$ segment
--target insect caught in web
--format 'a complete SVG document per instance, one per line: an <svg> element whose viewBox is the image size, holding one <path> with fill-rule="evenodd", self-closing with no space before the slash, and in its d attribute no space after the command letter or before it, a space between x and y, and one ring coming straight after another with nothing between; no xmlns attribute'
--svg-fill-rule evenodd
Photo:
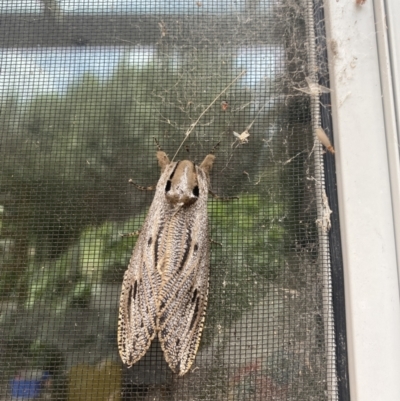
<svg viewBox="0 0 400 401"><path fill-rule="evenodd" d="M335 151L333 147L329 138L325 132L321 127L318 127L316 130L316 135L319 140L326 148L331 154L335 154Z"/></svg>

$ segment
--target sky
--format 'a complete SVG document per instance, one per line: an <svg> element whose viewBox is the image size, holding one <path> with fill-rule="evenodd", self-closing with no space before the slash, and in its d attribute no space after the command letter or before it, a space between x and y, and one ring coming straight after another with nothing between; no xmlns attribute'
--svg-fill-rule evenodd
<svg viewBox="0 0 400 401"><path fill-rule="evenodd" d="M122 13L131 12L137 14L148 13L176 14L181 13L193 12L233 13L242 11L246 0L149 0L58 0L59 6L62 12L69 13ZM40 13L42 10L42 3L38 0L0 0L0 13ZM266 12L270 9L271 5L277 2L277 0L261 1L259 6L263 8L258 11Z"/></svg>
<svg viewBox="0 0 400 401"><path fill-rule="evenodd" d="M139 66L154 61L155 51L152 46L136 46L131 48L121 47L90 47L23 49L0 49L0 99L13 94L23 101L31 99L39 94L48 92L65 93L69 85L77 81L86 73L92 73L100 79L107 79L118 64L123 58L132 64ZM86 13L119 13L152 14L156 13L165 14L191 14L198 12L241 13L246 0L99 0L59 0L59 5L63 13L77 14ZM236 62L237 69L247 69L247 74L242 78L241 83L248 86L256 86L260 81L274 79L277 70L282 71L284 49L278 46L248 46L237 51ZM43 13L43 5L41 0L0 0L0 14L15 13ZM279 0L260 1L260 7L264 7L263 11L267 12L269 8Z"/></svg>
<svg viewBox="0 0 400 401"><path fill-rule="evenodd" d="M69 85L76 82L86 73L92 73L100 79L105 79L109 78L119 63L123 60L138 67L142 66L155 60L156 54L153 46L137 46L132 48L120 47L91 47L24 49L6 49L0 50L0 99L12 95L17 96L19 100L27 101L40 94L51 92L61 95L65 93ZM277 46L258 46L239 49L236 58L236 65L239 70L246 69L248 73L240 80L243 85L254 87L266 80L273 80L277 71L282 72L283 66L283 49Z"/></svg>

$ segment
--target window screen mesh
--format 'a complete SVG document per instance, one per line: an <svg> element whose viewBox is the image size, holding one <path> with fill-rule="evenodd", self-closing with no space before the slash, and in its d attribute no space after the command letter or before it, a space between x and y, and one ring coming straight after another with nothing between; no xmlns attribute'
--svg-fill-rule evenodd
<svg viewBox="0 0 400 401"><path fill-rule="evenodd" d="M1 0L0 5L0 134L0 399L105 400L336 400L338 395L329 247L330 209L325 190L323 164L334 160L315 137L315 130L320 124L320 109L327 109L319 95L330 96L317 83L328 76L319 44L312 1L293 0L197 1ZM120 235L140 229L155 193L140 191L128 181L145 186L155 185L159 177L154 137L171 158L185 139L176 159L189 159L198 164L218 144L211 182L214 193L239 199L223 201L209 197L208 205L209 227L211 242L209 303L199 352L188 374L180 378L173 374L166 363L159 343L155 339L145 356L129 369L123 366L117 350L118 304L122 280L137 238Z"/></svg>

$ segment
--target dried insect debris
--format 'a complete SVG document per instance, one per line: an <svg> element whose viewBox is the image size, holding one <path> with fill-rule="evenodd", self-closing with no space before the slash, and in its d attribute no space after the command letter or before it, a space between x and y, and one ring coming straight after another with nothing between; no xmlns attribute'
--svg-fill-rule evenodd
<svg viewBox="0 0 400 401"><path fill-rule="evenodd" d="M163 38L167 35L167 31L165 22L163 21L159 22L158 25L160 30L161 38Z"/></svg>
<svg viewBox="0 0 400 401"><path fill-rule="evenodd" d="M335 151L331 143L329 138L325 132L321 127L318 127L316 130L316 135L319 140L326 148L331 154L335 154Z"/></svg>
<svg viewBox="0 0 400 401"><path fill-rule="evenodd" d="M323 93L329 93L332 91L328 88L318 84L315 82L313 82L311 78L307 77L305 79L307 83L307 87L299 88L294 87L295 90L300 91L309 95L314 96L319 96Z"/></svg>
<svg viewBox="0 0 400 401"><path fill-rule="evenodd" d="M237 141L240 145L248 143L248 139L250 136L250 134L247 128L245 131L244 131L240 134L234 131L233 130L233 135L237 138L234 143L233 143L231 147L233 147Z"/></svg>
<svg viewBox="0 0 400 401"><path fill-rule="evenodd" d="M227 111L229 107L229 103L226 101L222 101L221 104L221 110L223 111Z"/></svg>
<svg viewBox="0 0 400 401"><path fill-rule="evenodd" d="M330 209L329 204L328 198L325 192L323 192L322 197L322 215L321 219L316 219L316 224L322 229L324 233L328 233L331 228L331 222L330 215L332 214L332 210Z"/></svg>
<svg viewBox="0 0 400 401"><path fill-rule="evenodd" d="M252 122L248 125L246 129L240 134L234 131L233 130L233 134L236 138L236 140L232 143L231 147L233 147L238 141L238 146L243 144L247 144L249 142L248 137L249 139L250 135L249 131L257 118L262 111L265 107L265 105L260 108Z"/></svg>

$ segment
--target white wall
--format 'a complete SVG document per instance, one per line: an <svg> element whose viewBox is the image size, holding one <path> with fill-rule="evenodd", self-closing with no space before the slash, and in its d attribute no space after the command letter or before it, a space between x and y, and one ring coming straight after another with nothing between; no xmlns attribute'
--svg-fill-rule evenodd
<svg viewBox="0 0 400 401"><path fill-rule="evenodd" d="M396 62L399 67L399 52L393 60L389 50L390 46L400 48L400 37L399 28L391 33L389 45L386 22L400 20L400 0L367 0L363 6L357 6L355 0L324 0L332 92L332 102L341 228L344 261L346 306L348 336L350 388L352 401L400 401L400 305L398 268L399 234L396 238L396 230L400 230L399 166L395 98L393 91L391 68ZM385 22L385 6L395 14Z"/></svg>

